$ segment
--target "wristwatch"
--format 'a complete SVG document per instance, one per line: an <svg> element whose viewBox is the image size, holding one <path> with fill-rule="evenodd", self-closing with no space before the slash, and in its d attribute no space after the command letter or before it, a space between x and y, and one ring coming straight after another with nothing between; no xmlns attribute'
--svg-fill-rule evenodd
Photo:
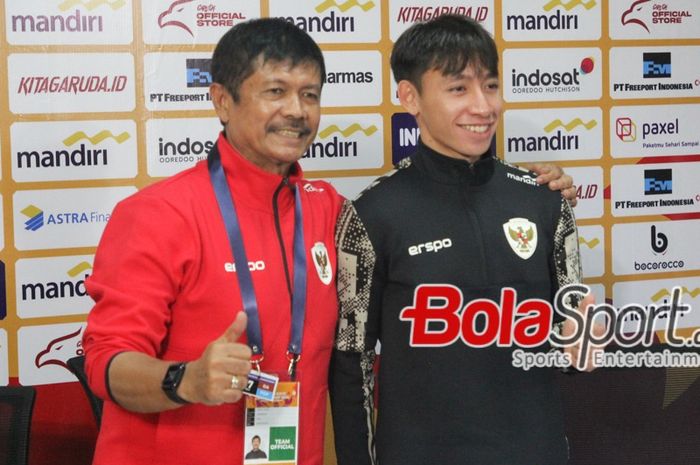
<svg viewBox="0 0 700 465"><path fill-rule="evenodd" d="M163 379L161 387L166 396L171 400L179 404L186 404L191 403L184 399L177 394L177 390L185 373L186 365L185 361L179 363L171 364L168 369Z"/></svg>

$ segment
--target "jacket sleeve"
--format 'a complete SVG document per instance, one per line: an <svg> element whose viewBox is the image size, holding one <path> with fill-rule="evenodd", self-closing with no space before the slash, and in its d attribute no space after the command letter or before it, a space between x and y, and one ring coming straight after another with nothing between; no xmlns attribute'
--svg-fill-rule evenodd
<svg viewBox="0 0 700 465"><path fill-rule="evenodd" d="M571 284L579 284L582 280L582 273L579 246L578 232L573 211L567 200L561 199L560 213L554 234L553 257L554 266L552 279L553 283L553 288L555 292L565 286Z"/></svg>
<svg viewBox="0 0 700 465"><path fill-rule="evenodd" d="M382 266L360 217L351 202L346 202L339 218L337 229L338 261L338 290L340 310L336 342L331 361L329 386L335 438L336 453L339 465L368 465L376 463L374 449L374 404L373 400L374 386L373 372L379 329L379 308L383 276Z"/></svg>

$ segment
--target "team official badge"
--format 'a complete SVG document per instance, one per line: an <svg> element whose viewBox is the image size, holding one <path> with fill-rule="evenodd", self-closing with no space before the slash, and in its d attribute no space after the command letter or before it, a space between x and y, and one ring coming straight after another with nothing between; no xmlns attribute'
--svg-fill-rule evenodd
<svg viewBox="0 0 700 465"><path fill-rule="evenodd" d="M316 242L310 251L320 280L326 285L330 284L332 277L332 270L328 253L325 244L321 242Z"/></svg>
<svg viewBox="0 0 700 465"><path fill-rule="evenodd" d="M507 240L514 252L523 259L529 259L533 254L537 245L537 228L535 224L524 218L511 218L507 223L503 224L503 229Z"/></svg>

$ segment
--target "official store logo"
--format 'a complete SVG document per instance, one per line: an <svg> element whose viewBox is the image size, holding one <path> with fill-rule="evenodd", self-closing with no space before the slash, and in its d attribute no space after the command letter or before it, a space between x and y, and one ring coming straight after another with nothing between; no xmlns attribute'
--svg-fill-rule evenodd
<svg viewBox="0 0 700 465"><path fill-rule="evenodd" d="M187 24L191 21L194 15L192 14L195 6L195 0L176 0L165 10L157 18L159 28L174 27L179 28L187 32L190 36L195 37L191 27Z"/></svg>
<svg viewBox="0 0 700 465"><path fill-rule="evenodd" d="M556 119L551 121L543 127L544 133L549 134L556 130L556 132L550 136L510 137L507 138L507 150L512 153L523 152L560 151L579 150L579 134L563 134L562 129L569 133L580 126L589 131L596 127L598 123L594 120L583 121L579 118L575 118L565 123L560 119Z"/></svg>
<svg viewBox="0 0 700 465"><path fill-rule="evenodd" d="M636 141L636 125L632 119L627 117L621 117L616 119L616 135L621 141L626 142L632 142Z"/></svg>
<svg viewBox="0 0 700 465"><path fill-rule="evenodd" d="M643 78L671 78L671 52L653 53L644 52L643 55Z"/></svg>
<svg viewBox="0 0 700 465"><path fill-rule="evenodd" d="M191 36L195 36L195 28L206 28L229 29L237 23L248 19L245 13L241 11L221 11L214 3L206 4L202 4L193 0L177 0L168 5L170 6L159 14L157 19L158 25L161 29L171 27L179 28Z"/></svg>
<svg viewBox="0 0 700 465"><path fill-rule="evenodd" d="M651 237L651 248L655 254L665 254L667 250L668 246L668 237L661 232L657 232L656 225L652 224L650 229Z"/></svg>
<svg viewBox="0 0 700 465"><path fill-rule="evenodd" d="M71 358L84 355L84 351L82 348L81 336L83 329L82 327L74 331L50 340L44 349L37 354L35 358L35 364L36 368L40 368L50 365L54 365L70 370L66 362Z"/></svg>
<svg viewBox="0 0 700 465"><path fill-rule="evenodd" d="M44 211L34 205L30 205L21 210L21 213L25 216L30 218L25 222L25 230L31 231L35 231L39 229L44 226Z"/></svg>
<svg viewBox="0 0 700 465"><path fill-rule="evenodd" d="M672 194L672 169L656 169L654 170L644 170L644 195L651 195Z"/></svg>
<svg viewBox="0 0 700 465"><path fill-rule="evenodd" d="M503 224L503 229L507 240L513 251L522 259L529 259L534 253L537 246L537 225L525 218L511 218L508 222Z"/></svg>
<svg viewBox="0 0 700 465"><path fill-rule="evenodd" d="M187 83L187 87L209 87L212 83L212 78L210 70L211 66L211 59L203 59L187 58L186 61Z"/></svg>
<svg viewBox="0 0 700 465"><path fill-rule="evenodd" d="M679 8L678 2L674 5L670 5L665 1L637 0L632 2L626 10L621 14L620 21L623 26L634 27L645 30L647 34L651 34L650 26L653 27L657 25L682 25L691 22L694 15L690 9Z"/></svg>

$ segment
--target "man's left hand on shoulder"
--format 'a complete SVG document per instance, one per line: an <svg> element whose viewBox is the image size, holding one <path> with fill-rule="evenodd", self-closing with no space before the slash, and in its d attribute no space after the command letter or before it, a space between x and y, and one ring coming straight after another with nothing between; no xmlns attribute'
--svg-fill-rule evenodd
<svg viewBox="0 0 700 465"><path fill-rule="evenodd" d="M561 191L561 194L570 204L573 208L577 204L576 189L573 183L573 178L565 173L561 167L550 163L535 163L525 166L530 170L534 172L538 175L537 180L538 184L547 184L550 189L555 191L557 190Z"/></svg>

